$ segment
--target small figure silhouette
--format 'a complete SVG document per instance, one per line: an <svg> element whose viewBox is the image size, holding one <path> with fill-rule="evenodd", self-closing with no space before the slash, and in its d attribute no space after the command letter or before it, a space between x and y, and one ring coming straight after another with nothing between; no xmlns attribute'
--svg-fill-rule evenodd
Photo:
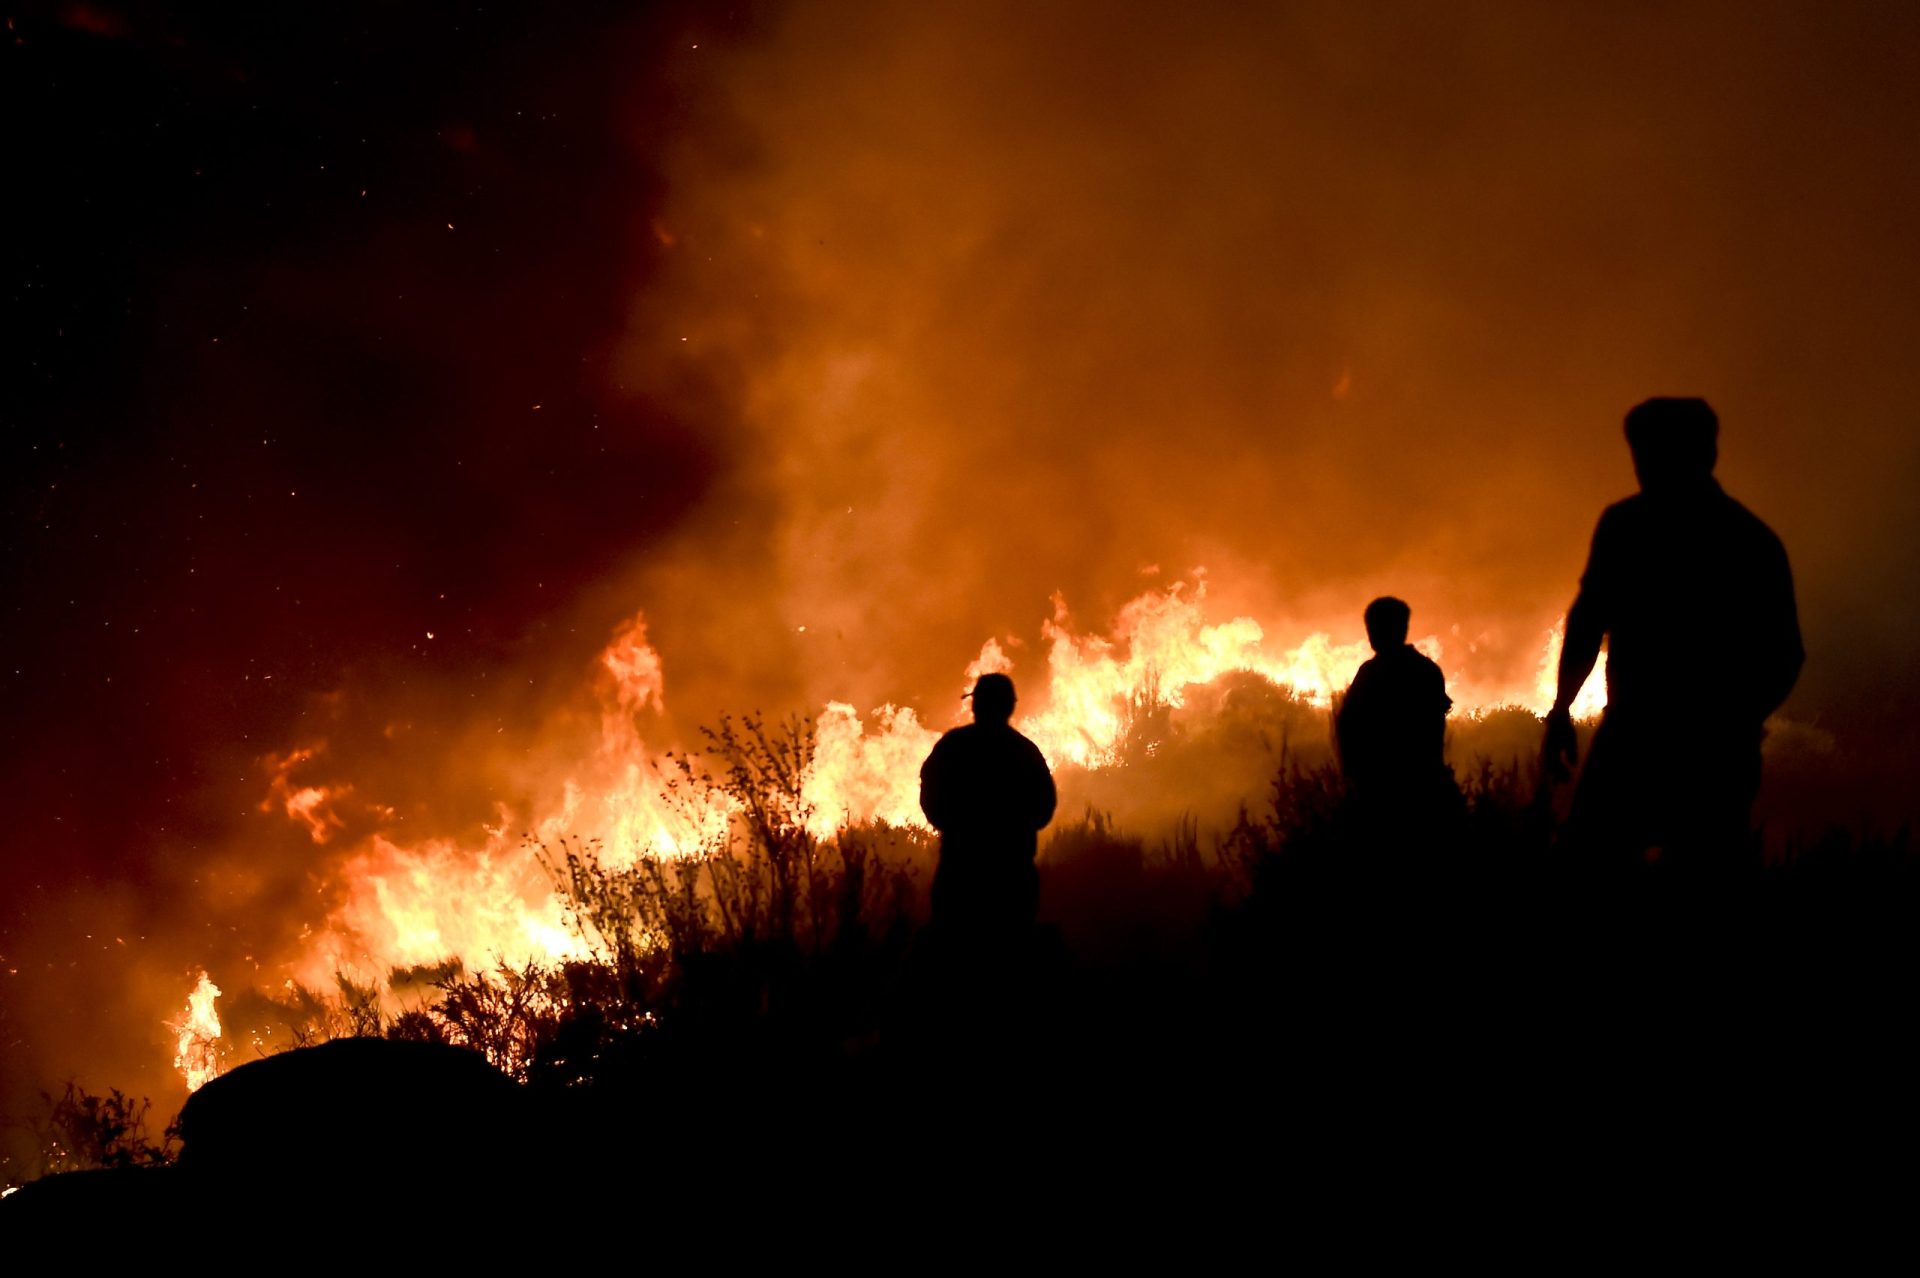
<svg viewBox="0 0 1920 1278"><path fill-rule="evenodd" d="M1441 667L1407 642L1411 608L1398 598L1381 597L1368 604L1363 617L1375 656L1360 666L1335 715L1335 735L1341 766L1352 800L1363 817L1376 827L1389 822L1408 834L1420 824L1434 822L1444 813L1447 801L1458 797L1457 785L1444 759L1446 716L1452 704Z"/></svg>
<svg viewBox="0 0 1920 1278"><path fill-rule="evenodd" d="M928 820L941 834L940 856L932 891L933 923L936 934L992 942L1013 941L1031 927L1037 910L1038 880L1035 864L1038 832L1051 821L1057 798L1050 771L1039 749L1009 723L1017 699L1012 681L1004 674L983 674L971 694L974 723L947 731L932 749L921 770L921 806Z"/></svg>
<svg viewBox="0 0 1920 1278"><path fill-rule="evenodd" d="M1655 397L1629 411L1624 426L1641 491L1602 512L1576 599L1567 616L1555 703L1546 720L1543 755L1550 774L1563 779L1579 754L1569 707L1607 641L1607 703L1576 789L1566 837L1576 846L1639 860L1652 852L1683 865L1731 864L1752 855L1751 807L1759 789L1762 724L1792 690L1804 660L1788 557L1773 530L1722 490L1712 474L1717 458L1718 417L1703 399Z"/></svg>

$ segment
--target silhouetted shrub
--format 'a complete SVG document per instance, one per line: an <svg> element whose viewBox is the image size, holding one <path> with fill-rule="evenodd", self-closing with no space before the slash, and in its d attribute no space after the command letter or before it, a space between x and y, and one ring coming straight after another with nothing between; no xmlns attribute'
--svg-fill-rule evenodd
<svg viewBox="0 0 1920 1278"><path fill-rule="evenodd" d="M171 1124L156 1138L149 1132L150 1099L129 1097L116 1088L97 1095L70 1081L59 1097L41 1093L46 1109L37 1122L42 1160L40 1175L86 1170L112 1170L169 1165L176 1157L179 1143L176 1129Z"/></svg>

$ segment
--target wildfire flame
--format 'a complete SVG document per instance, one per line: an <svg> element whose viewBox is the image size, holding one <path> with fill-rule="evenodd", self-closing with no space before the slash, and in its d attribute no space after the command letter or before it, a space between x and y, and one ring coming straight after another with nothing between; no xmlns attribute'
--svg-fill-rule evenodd
<svg viewBox="0 0 1920 1278"><path fill-rule="evenodd" d="M1557 692L1559 662L1564 642L1564 624L1556 624L1550 633L1534 688L1535 698L1529 708L1543 714L1551 707ZM1597 717L1606 707L1604 652L1594 670L1583 684L1570 707L1571 717L1582 720Z"/></svg>
<svg viewBox="0 0 1920 1278"><path fill-rule="evenodd" d="M287 970L294 980L323 987L339 972L380 985L391 970L460 960L470 970L585 958L590 946L569 923L551 879L521 832L545 843L573 835L599 838L605 862L626 865L641 855L690 855L725 834L733 814L724 796L669 786L660 756L640 735L640 716L665 706L664 670L641 614L619 626L598 662L599 740L583 756L547 812L522 814L501 808L478 847L440 838L407 843L385 830L363 838L336 862L337 903ZM1041 708L1017 722L1054 767L1117 767L1130 711L1141 704L1183 706L1189 689L1234 672L1258 673L1314 706L1327 707L1371 652L1365 642L1342 643L1319 631L1288 648L1269 647L1265 628L1248 616L1209 623L1203 581L1144 593L1122 608L1109 635L1078 633L1060 596L1041 630L1048 646L1046 689L1027 698ZM830 700L814 721L811 760L800 786L808 827L823 840L852 825L878 822L924 829L918 801L918 769L940 733L907 707L884 705L865 720L853 705ZM268 807L279 808L320 844L345 828L334 807L352 789L295 783L292 773L319 753L317 743L273 759ZM218 1074L217 988L203 973L181 1024L176 1063L192 1088ZM1562 632L1547 632L1537 676L1529 687L1477 698L1456 692L1455 714L1475 714L1508 704L1542 713L1553 700ZM1013 666L999 640L989 639L966 669L958 693L980 674ZM1575 716L1589 717L1605 706L1602 670L1597 669L1574 704ZM1444 664L1443 641L1430 635L1414 645Z"/></svg>
<svg viewBox="0 0 1920 1278"><path fill-rule="evenodd" d="M196 1090L220 1074L219 1047L222 1027L214 1005L222 992L202 970L195 988L188 997L185 1017L176 1022L169 1022L169 1027L178 1034L174 1063L190 1090Z"/></svg>

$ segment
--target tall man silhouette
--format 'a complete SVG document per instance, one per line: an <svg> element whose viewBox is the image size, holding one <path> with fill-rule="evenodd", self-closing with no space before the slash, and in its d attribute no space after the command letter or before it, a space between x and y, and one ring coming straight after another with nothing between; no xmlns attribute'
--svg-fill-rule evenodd
<svg viewBox="0 0 1920 1278"><path fill-rule="evenodd" d="M1382 597L1370 602L1363 616L1374 656L1359 667L1335 717L1335 735L1343 774L1359 812L1383 833L1415 833L1415 826L1433 824L1445 813L1448 799L1457 798L1457 786L1444 760L1445 719L1452 704L1441 668L1407 642L1411 608L1398 598Z"/></svg>
<svg viewBox="0 0 1920 1278"><path fill-rule="evenodd" d="M1759 787L1762 723L1789 695L1804 660L1789 562L1778 536L1715 482L1718 419L1702 399L1654 398L1629 411L1624 426L1641 491L1602 513L1577 597L1567 615L1555 703L1547 718L1543 753L1550 772L1563 776L1578 754L1569 708L1606 639L1608 704L1575 791L1567 837L1582 848L1637 858L1654 849L1680 865L1734 864L1752 852L1750 812Z"/></svg>
<svg viewBox="0 0 1920 1278"><path fill-rule="evenodd" d="M928 820L941 834L940 858L932 890L933 922L938 934L1001 943L1016 938L1032 925L1037 906L1038 880L1035 864L1038 831L1051 821L1057 798L1052 776L1039 749L1009 723L1017 699L1011 678L1003 674L985 674L978 679L971 694L974 723L947 731L934 747L921 769L921 806Z"/></svg>

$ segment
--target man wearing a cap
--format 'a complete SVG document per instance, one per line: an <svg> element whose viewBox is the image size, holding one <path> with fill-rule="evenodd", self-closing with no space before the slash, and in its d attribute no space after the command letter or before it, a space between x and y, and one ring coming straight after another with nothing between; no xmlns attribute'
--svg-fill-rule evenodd
<svg viewBox="0 0 1920 1278"><path fill-rule="evenodd" d="M1058 799L1047 763L1036 745L1010 725L1016 697L1012 679L1001 673L980 676L972 692L973 723L950 730L938 741L921 769L921 806L929 822L941 833L940 860L932 890L934 928L940 933L989 941L1015 939L1031 926L1037 909L1038 879L1035 864L1038 832L1050 822Z"/></svg>

